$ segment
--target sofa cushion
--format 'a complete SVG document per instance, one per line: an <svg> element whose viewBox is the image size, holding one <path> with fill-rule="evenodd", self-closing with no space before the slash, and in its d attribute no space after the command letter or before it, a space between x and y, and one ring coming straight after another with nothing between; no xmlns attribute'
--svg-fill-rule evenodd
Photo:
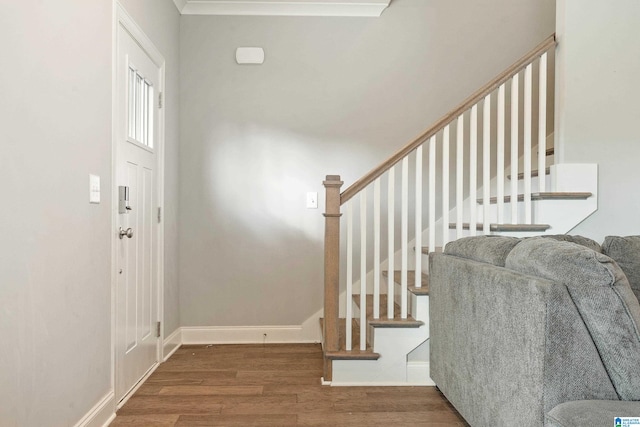
<svg viewBox="0 0 640 427"><path fill-rule="evenodd" d="M640 402L600 400L581 400L562 403L551 410L545 417L545 425L551 427L588 427L615 426L614 419L618 417L629 417L640 418Z"/></svg>
<svg viewBox="0 0 640 427"><path fill-rule="evenodd" d="M563 241L575 243L584 246L593 250L597 252L603 252L601 245L597 242L589 238L577 235L572 235L561 234L557 235L546 235L542 237Z"/></svg>
<svg viewBox="0 0 640 427"><path fill-rule="evenodd" d="M617 264L607 256L577 244L539 237L524 240L511 251L506 260L507 268L527 274L544 278L567 286L570 295L591 335L610 378L621 400L640 400L640 304L633 293L625 275Z"/></svg>
<svg viewBox="0 0 640 427"><path fill-rule="evenodd" d="M504 236L490 235L485 236L478 236L462 238L451 242L446 245L444 252L447 254L499 266L504 267L506 258L509 253L521 240L517 238Z"/></svg>
<svg viewBox="0 0 640 427"><path fill-rule="evenodd" d="M618 237L620 236L607 236L602 244L603 252L617 262L625 274L636 297L640 300L640 236Z"/></svg>

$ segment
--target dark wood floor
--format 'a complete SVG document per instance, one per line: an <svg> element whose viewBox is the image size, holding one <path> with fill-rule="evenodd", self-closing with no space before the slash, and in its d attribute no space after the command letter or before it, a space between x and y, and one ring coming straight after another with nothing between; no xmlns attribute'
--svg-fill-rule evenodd
<svg viewBox="0 0 640 427"><path fill-rule="evenodd" d="M435 387L335 387L321 386L322 364L321 347L315 344L296 344L292 345L239 345L183 346L166 362L161 365L118 412L112 426L280 426L297 425L320 426L363 426L382 425L405 426L467 426L464 421Z"/></svg>

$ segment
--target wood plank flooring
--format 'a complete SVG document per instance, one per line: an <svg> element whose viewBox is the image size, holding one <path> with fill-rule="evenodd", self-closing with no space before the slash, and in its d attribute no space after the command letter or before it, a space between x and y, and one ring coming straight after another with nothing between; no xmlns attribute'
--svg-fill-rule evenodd
<svg viewBox="0 0 640 427"><path fill-rule="evenodd" d="M332 387L319 385L322 372L322 352L319 344L269 344L265 345L213 345L183 346L166 362L161 365L118 412L111 426L291 426L371 426L382 425L405 426L464 426L468 425L435 387Z"/></svg>

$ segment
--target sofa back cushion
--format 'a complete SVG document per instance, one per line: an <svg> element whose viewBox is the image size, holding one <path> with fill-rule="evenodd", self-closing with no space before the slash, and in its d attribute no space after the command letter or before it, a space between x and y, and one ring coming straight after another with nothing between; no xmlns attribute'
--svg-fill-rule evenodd
<svg viewBox="0 0 640 427"><path fill-rule="evenodd" d="M492 235L480 236L462 238L448 243L445 247L444 253L476 261L504 267L508 253L522 240L517 238L504 236Z"/></svg>
<svg viewBox="0 0 640 427"><path fill-rule="evenodd" d="M512 249L506 260L507 268L527 274L544 278L567 286L570 295L591 335L609 376L621 400L640 400L640 304L633 293L625 275L617 264L609 257L583 246L572 243L537 237L524 240Z"/></svg>
<svg viewBox="0 0 640 427"><path fill-rule="evenodd" d="M601 245L597 242L589 238L582 236L576 235L572 235L560 234L558 235L545 235L542 237L563 241L575 243L584 246L593 250L597 252L603 252Z"/></svg>
<svg viewBox="0 0 640 427"><path fill-rule="evenodd" d="M625 274L634 293L639 301L640 299L640 236L618 237L620 236L607 236L604 241L602 246L603 252L617 263Z"/></svg>

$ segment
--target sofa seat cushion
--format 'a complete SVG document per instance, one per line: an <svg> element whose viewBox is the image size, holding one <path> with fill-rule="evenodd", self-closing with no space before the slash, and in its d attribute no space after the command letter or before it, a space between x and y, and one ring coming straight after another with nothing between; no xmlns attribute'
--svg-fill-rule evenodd
<svg viewBox="0 0 640 427"><path fill-rule="evenodd" d="M625 274L636 297L640 300L640 236L631 236L627 237L613 236L607 236L602 244L603 252L617 262Z"/></svg>
<svg viewBox="0 0 640 427"><path fill-rule="evenodd" d="M640 402L628 401L586 400L582 400L563 403L557 406L548 413L545 418L545 425L549 427L588 427L615 426L614 422L615 418L622 417L629 417L640 418Z"/></svg>
<svg viewBox="0 0 640 427"><path fill-rule="evenodd" d="M620 399L625 400L640 400L640 304L633 293L625 275L617 264L607 256L577 244L537 237L523 240L511 251L506 260L506 267L522 273L544 278L567 287L568 291L592 337L603 363Z"/></svg>
<svg viewBox="0 0 640 427"><path fill-rule="evenodd" d="M448 243L445 247L444 253L475 261L488 263L497 266L504 267L506 258L510 252L521 240L513 237L493 235L486 235L484 236L478 236L462 238Z"/></svg>

